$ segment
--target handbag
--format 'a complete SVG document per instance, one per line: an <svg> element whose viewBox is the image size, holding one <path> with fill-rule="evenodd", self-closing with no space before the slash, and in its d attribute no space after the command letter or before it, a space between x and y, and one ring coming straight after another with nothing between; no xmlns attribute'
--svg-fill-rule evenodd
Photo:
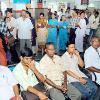
<svg viewBox="0 0 100 100"><path fill-rule="evenodd" d="M15 40L14 36L10 33L9 32L8 41L9 46L13 46L15 41Z"/></svg>

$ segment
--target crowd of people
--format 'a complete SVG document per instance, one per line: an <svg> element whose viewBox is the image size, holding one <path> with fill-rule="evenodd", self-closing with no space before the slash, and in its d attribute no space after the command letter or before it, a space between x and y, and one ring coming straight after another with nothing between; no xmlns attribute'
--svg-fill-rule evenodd
<svg viewBox="0 0 100 100"><path fill-rule="evenodd" d="M48 19L45 18L45 13L41 12L38 19L34 19L29 11L23 9L20 17L16 19L13 17L13 13L11 9L7 9L5 13L6 13L6 17L4 18L0 10L0 81L0 100L100 100L100 38L96 36L96 32L99 26L99 13L97 10L91 11L87 10L81 10L75 9L71 10L69 6L65 12L62 8L58 15L56 10L54 13L49 10L48 13ZM20 42L19 43L18 51L16 51L16 55L17 55L19 60L12 73L6 66L12 61L12 53L15 53L16 41ZM39 48L39 45L45 46L45 48L43 47L45 53L40 61L36 62L34 58L38 52ZM86 48L84 48L84 41L84 37L88 36L87 43L90 45ZM90 74L92 78L91 78L85 73L79 69L84 69ZM64 51L64 54L60 56L58 54L62 51ZM14 55L13 59L17 58ZM82 58L80 54L84 55Z"/></svg>
<svg viewBox="0 0 100 100"><path fill-rule="evenodd" d="M15 19L13 16L13 11L10 9L6 10L6 16L3 20L2 12L0 12L1 27L0 30L2 36L1 37L3 40L3 44L5 48L7 54L8 54L7 46L10 45L10 47L15 43L14 40L19 40L20 45L19 46L20 51L22 48L26 46L32 49L34 54L37 54L39 48L39 44L42 48L47 42L53 42L55 46L56 52L57 53L59 53L61 51L65 51L67 46L67 44L69 41L73 41L75 44L76 49L81 53L85 52L84 51L84 37L86 36L88 37L88 41L90 41L92 37L93 36L95 35L99 25L99 13L97 10L91 11L87 10L87 9L83 11L84 10L78 10L76 9L72 10L68 7L66 11L64 13L64 10L62 8L58 15L56 11L54 13L49 10L48 13L48 19L45 18L45 14L42 12L40 13L39 18L34 19L29 11L23 10L22 9L21 15L19 18ZM11 53L9 53L10 55L7 59L8 62L11 62L11 55L12 57Z"/></svg>

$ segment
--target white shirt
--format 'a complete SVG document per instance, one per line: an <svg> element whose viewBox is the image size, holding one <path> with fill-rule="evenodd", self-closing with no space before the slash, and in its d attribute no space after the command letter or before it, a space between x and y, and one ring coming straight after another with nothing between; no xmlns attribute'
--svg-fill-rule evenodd
<svg viewBox="0 0 100 100"><path fill-rule="evenodd" d="M92 14L89 18L89 22L87 26L89 28L91 28L91 26L95 20L95 16Z"/></svg>
<svg viewBox="0 0 100 100"><path fill-rule="evenodd" d="M96 19L94 15L91 15L89 18L89 22L87 26L89 28L93 29L97 29L98 27L100 18L98 16Z"/></svg>
<svg viewBox="0 0 100 100"><path fill-rule="evenodd" d="M15 69L13 71L14 74L16 79L20 85L21 87L21 91L26 91L29 86L33 86L32 87L38 84L39 83L37 78L36 77L34 73L31 69L30 70L29 68L27 74L26 71L23 66L22 63L18 63L20 64L16 65ZM35 67L39 70L39 64L37 62L33 62L35 63Z"/></svg>
<svg viewBox="0 0 100 100"><path fill-rule="evenodd" d="M87 68L92 66L96 68L100 69L100 47L96 50L98 50L98 52L91 46L85 51L84 55L85 67ZM99 83L100 85L100 73L95 73L97 77L97 83Z"/></svg>
<svg viewBox="0 0 100 100"><path fill-rule="evenodd" d="M91 28L93 29L97 29L99 25L99 22L100 18L98 17L96 18L95 19L95 20L93 24L91 24Z"/></svg>
<svg viewBox="0 0 100 100"><path fill-rule="evenodd" d="M58 19L60 22L61 17L64 15L65 17L65 12L59 12L58 16L59 15Z"/></svg>
<svg viewBox="0 0 100 100"><path fill-rule="evenodd" d="M79 24L80 28L78 27L75 32L77 36L78 35L84 36L85 34L86 29L87 25L86 27L86 23L85 19L80 19Z"/></svg>
<svg viewBox="0 0 100 100"><path fill-rule="evenodd" d="M63 76L63 72L64 70L62 66L61 65L61 58L59 56L55 55L54 56L52 60L47 54L41 59L40 64L41 70L43 75L46 75L47 77L48 78L56 84L58 85L62 85L63 81L64 81ZM51 88L51 86L48 86L48 88Z"/></svg>
<svg viewBox="0 0 100 100"><path fill-rule="evenodd" d="M65 70L69 70L76 74L80 77L86 77L86 75L79 70L78 65L79 64L78 57L77 56L73 54L73 56L70 56L68 52L65 52L64 56L63 54L61 61L62 59L62 67L63 65ZM67 75L67 78L69 83L79 81L71 76Z"/></svg>
<svg viewBox="0 0 100 100"><path fill-rule="evenodd" d="M33 27L33 26L30 19L28 18L27 17L24 21L22 17L21 17L17 19L17 24L18 34L18 38L21 39L31 39L31 34L32 36L31 31Z"/></svg>
<svg viewBox="0 0 100 100"><path fill-rule="evenodd" d="M9 22L7 22L7 25L9 30L12 26L14 28L12 32L10 32L14 37L16 40L16 19L12 17L11 18Z"/></svg>
<svg viewBox="0 0 100 100"><path fill-rule="evenodd" d="M13 86L17 84L17 83L13 75L7 67L3 66L0 65L0 100L10 100L14 95L15 97L13 90Z"/></svg>
<svg viewBox="0 0 100 100"><path fill-rule="evenodd" d="M71 9L70 11L65 13L67 18L68 17L69 17L73 15L74 12L75 14L74 10Z"/></svg>

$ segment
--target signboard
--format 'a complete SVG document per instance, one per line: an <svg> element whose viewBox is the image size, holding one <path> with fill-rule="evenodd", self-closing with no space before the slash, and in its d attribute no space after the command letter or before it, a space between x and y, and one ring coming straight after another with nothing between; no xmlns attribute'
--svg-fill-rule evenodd
<svg viewBox="0 0 100 100"><path fill-rule="evenodd" d="M13 3L17 4L15 3L23 4L27 4L31 3L31 0L13 0Z"/></svg>
<svg viewBox="0 0 100 100"><path fill-rule="evenodd" d="M89 0L81 0L81 5L88 5L89 4Z"/></svg>

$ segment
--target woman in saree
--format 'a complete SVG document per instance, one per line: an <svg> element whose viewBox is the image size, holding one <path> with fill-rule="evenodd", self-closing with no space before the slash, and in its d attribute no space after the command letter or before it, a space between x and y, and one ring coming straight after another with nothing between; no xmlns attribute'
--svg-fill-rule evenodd
<svg viewBox="0 0 100 100"><path fill-rule="evenodd" d="M37 43L40 44L45 44L46 43L47 35L47 21L45 17L44 18L44 13L40 13L39 20L38 18L36 26L37 34Z"/></svg>
<svg viewBox="0 0 100 100"><path fill-rule="evenodd" d="M59 50L66 50L66 46L69 39L68 32L68 27L69 23L66 21L66 17L64 15L61 17L61 21L59 23L59 34L58 32L59 40Z"/></svg>
<svg viewBox="0 0 100 100"><path fill-rule="evenodd" d="M52 17L48 22L48 33L47 42L53 42L56 50L57 46L57 33L58 21L55 17L54 13L52 13Z"/></svg>

